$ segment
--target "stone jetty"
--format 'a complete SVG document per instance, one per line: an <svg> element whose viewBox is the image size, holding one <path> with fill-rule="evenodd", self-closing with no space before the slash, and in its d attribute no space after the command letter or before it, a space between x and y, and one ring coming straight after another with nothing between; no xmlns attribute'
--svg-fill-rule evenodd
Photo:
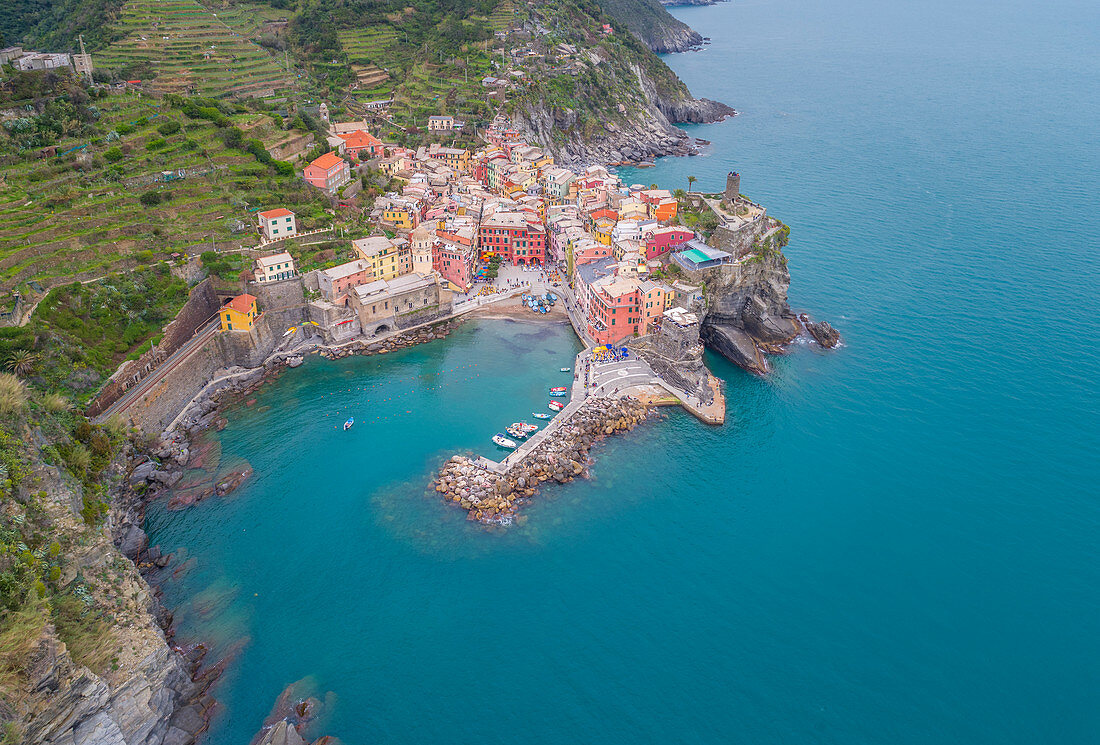
<svg viewBox="0 0 1100 745"><path fill-rule="evenodd" d="M550 481L564 483L588 473L589 451L595 443L610 435L631 430L648 416L649 407L633 397L593 398L586 401L567 420L553 423L554 429L547 437L521 459L502 472L492 469L492 462L458 455L452 457L442 468L433 483L435 490L445 498L468 511L468 519L490 524L510 524L521 505L534 496L543 482Z"/></svg>
<svg viewBox="0 0 1100 745"><path fill-rule="evenodd" d="M352 343L336 347L323 348L319 352L321 356L330 359L337 359L355 355L361 355L384 354L438 339L442 339L449 335L462 321L457 319L435 324L429 328L422 328L418 330L400 333L379 341L371 341L367 339L359 339Z"/></svg>

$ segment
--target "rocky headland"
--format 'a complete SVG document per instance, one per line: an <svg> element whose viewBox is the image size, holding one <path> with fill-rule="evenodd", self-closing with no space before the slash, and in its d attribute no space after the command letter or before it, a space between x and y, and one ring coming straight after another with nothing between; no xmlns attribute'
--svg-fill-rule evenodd
<svg viewBox="0 0 1100 745"><path fill-rule="evenodd" d="M713 271L706 275L706 306L700 335L705 344L735 364L753 373L766 374L772 370L767 355L784 353L788 344L806 332L822 347L831 348L839 344L840 334L826 322L814 325L804 313L801 320L791 308L788 301L790 277L786 258L779 249L767 249L742 264L739 272Z"/></svg>
<svg viewBox="0 0 1100 745"><path fill-rule="evenodd" d="M488 524L510 524L523 504L536 495L543 482L565 483L579 476L587 476L590 463L589 452L595 444L608 436L632 430L650 414L649 408L639 400L629 397L617 398L590 398L565 422L556 425L556 429L520 461L504 472L498 472L476 458L458 455L452 457L441 469L432 483L435 491L445 499L468 511L468 519Z"/></svg>

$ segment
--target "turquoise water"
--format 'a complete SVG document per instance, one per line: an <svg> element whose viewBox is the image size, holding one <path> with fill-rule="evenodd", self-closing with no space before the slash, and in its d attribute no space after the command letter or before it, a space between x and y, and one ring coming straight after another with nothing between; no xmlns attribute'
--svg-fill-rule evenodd
<svg viewBox="0 0 1100 745"><path fill-rule="evenodd" d="M727 385L731 423L707 429L676 410L600 447L592 479L553 489L527 510L525 525L488 533L423 491L433 466L454 450L492 451L487 436L544 405L543 386L577 346L562 327L488 322L466 327L449 339L384 357L310 363L281 377L233 415L222 437L226 460L248 458L258 475L230 497L177 513L150 510L152 540L195 559L165 591L179 611L180 640L206 639L220 652L238 651L217 696L224 703L207 742L226 745L247 742L284 686L309 675L329 703L322 729L348 742L1089 743L1100 740L1100 517L1093 472L1099 450L1100 229L1095 179L1100 172L1100 12L1094 3L800 2L773 0L674 11L715 41L706 52L668 58L695 93L730 102L742 116L694 131L716 144L708 156L663 161L636 178L675 188L696 174L701 188L720 188L730 167L742 171L742 189L791 225L792 303L840 327L846 347L830 354L799 346L763 381L710 358ZM347 434L334 429L351 412L358 422Z"/></svg>

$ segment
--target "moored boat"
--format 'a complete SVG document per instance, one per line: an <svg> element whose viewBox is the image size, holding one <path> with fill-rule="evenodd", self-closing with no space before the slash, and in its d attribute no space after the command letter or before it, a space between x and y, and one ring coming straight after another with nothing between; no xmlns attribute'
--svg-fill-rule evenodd
<svg viewBox="0 0 1100 745"><path fill-rule="evenodd" d="M551 414L541 413L536 412L532 413L533 417L544 420L553 418Z"/></svg>
<svg viewBox="0 0 1100 745"><path fill-rule="evenodd" d="M345 431L349 429L353 426L354 422L354 417L348 417L350 418L344 422L343 428Z"/></svg>
<svg viewBox="0 0 1100 745"><path fill-rule="evenodd" d="M560 367L560 372L569 372L571 371L571 367L562 367L561 369Z"/></svg>
<svg viewBox="0 0 1100 745"><path fill-rule="evenodd" d="M550 401L548 404L548 408L554 411L560 411L564 408L564 404L558 401Z"/></svg>
<svg viewBox="0 0 1100 745"><path fill-rule="evenodd" d="M499 432L492 437L493 442L500 447L508 449L515 449L518 444L514 441L509 439Z"/></svg>
<svg viewBox="0 0 1100 745"><path fill-rule="evenodd" d="M530 433L513 425L505 429L507 434L519 440L526 439Z"/></svg>
<svg viewBox="0 0 1100 745"><path fill-rule="evenodd" d="M564 386L556 386L549 389L552 392L563 392L567 390L568 389Z"/></svg>
<svg viewBox="0 0 1100 745"><path fill-rule="evenodd" d="M548 394L552 397L564 397L568 394L564 391L552 391Z"/></svg>
<svg viewBox="0 0 1100 745"><path fill-rule="evenodd" d="M511 426L530 433L535 431L538 429L538 425L534 425L529 423L523 422L514 422Z"/></svg>

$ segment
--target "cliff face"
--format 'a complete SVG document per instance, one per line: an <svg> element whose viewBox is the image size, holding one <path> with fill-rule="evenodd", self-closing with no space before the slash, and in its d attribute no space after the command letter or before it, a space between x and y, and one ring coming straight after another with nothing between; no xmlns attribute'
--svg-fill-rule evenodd
<svg viewBox="0 0 1100 745"><path fill-rule="evenodd" d="M626 27L655 53L683 52L700 46L703 42L703 37L684 23L670 15L658 0L599 0L599 5L612 18Z"/></svg>
<svg viewBox="0 0 1100 745"><path fill-rule="evenodd" d="M8 687L0 691L0 718L14 723L26 745L189 745L205 727L212 700L204 695L204 686L191 680L201 649L187 657L169 646L158 620L165 624L170 618L133 564L112 544L111 523L119 519L118 509L100 526L86 526L78 511L85 502L81 485L59 470L36 459L32 478L37 492L34 510L42 510L59 547L61 572L56 581L60 594L49 601L56 607L62 597L70 597L80 609L74 616L101 619L102 625L86 627L82 633L62 632L46 612ZM119 495L126 484L125 460L119 457L108 467ZM134 555L147 553L143 534L128 536ZM8 510L27 498L25 494L9 503ZM65 643L80 644L79 655Z"/></svg>
<svg viewBox="0 0 1100 745"><path fill-rule="evenodd" d="M765 353L774 353L801 333L802 328L788 303L787 295L790 279L785 257L777 250L772 250L741 264L738 272L710 272L706 278L706 311L700 335L706 344L734 363L752 372L763 374L771 371Z"/></svg>
<svg viewBox="0 0 1100 745"><path fill-rule="evenodd" d="M513 125L527 133L529 141L550 150L558 161L566 165L581 165L593 163L641 162L668 155L684 156L698 152L695 143L686 133L675 127L675 123L708 123L735 115L736 111L727 105L707 99L695 99L683 86L658 88L658 83L641 64L629 66L629 82L638 92L628 105L620 102L612 115L597 123L583 119L591 114L568 107L556 106L545 100L534 101L513 113ZM599 85L589 95L600 96Z"/></svg>

